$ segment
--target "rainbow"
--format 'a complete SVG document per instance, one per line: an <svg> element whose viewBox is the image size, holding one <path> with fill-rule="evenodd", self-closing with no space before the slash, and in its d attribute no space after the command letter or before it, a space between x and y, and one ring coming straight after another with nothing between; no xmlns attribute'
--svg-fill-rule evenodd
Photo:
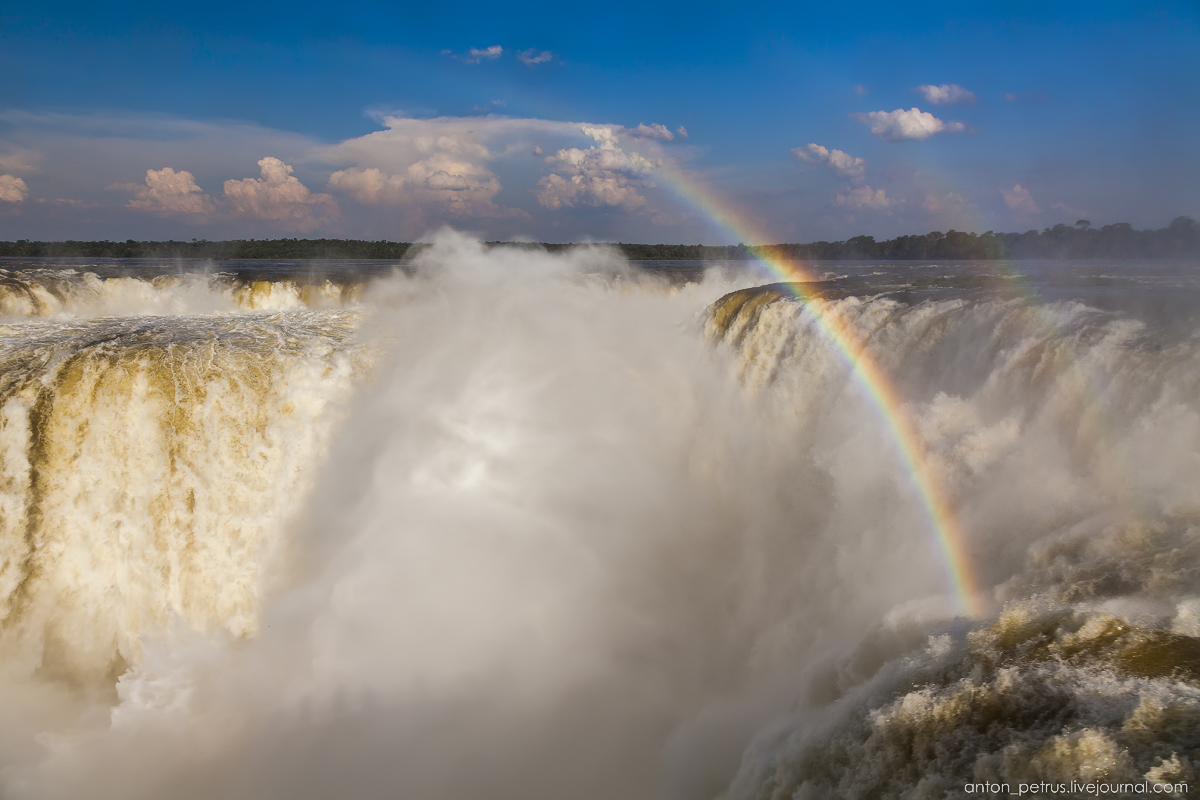
<svg viewBox="0 0 1200 800"><path fill-rule="evenodd" d="M956 515L927 460L923 441L913 421L905 410L903 401L886 372L853 327L838 315L828 313L816 293L806 288L816 279L799 264L786 261L748 243L760 265L813 312L820 326L851 368L853 375L894 436L901 458L936 535L946 568L962 611L974 618L984 614L983 594L967 551L965 535ZM655 172L685 203L703 214L733 239L762 243L770 241L756 226L704 185L681 173L663 167Z"/></svg>

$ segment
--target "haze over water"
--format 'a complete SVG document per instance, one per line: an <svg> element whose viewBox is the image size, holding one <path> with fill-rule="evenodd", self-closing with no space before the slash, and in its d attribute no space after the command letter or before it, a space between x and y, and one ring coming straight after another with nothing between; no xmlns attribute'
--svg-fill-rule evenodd
<svg viewBox="0 0 1200 800"><path fill-rule="evenodd" d="M1195 783L1200 715L1200 423L1195 264L1178 263L875 264L817 264L818 296L804 304L743 265L630 265L602 248L560 255L482 246L450 232L404 265L5 262L0 273L0 625L3 794L14 797L644 797L959 797L970 781ZM966 618L938 541L891 431L818 320L816 311L852 326L893 381L960 524L985 599L982 617Z"/></svg>

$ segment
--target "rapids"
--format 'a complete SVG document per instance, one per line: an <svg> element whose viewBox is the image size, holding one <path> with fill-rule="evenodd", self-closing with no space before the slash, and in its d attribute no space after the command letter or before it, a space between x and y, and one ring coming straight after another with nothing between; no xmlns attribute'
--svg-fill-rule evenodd
<svg viewBox="0 0 1200 800"><path fill-rule="evenodd" d="M1183 266L1039 265L1025 275L994 265L838 265L807 304L755 274L716 268L692 283L627 264L601 248L559 255L495 248L446 232L410 264L365 267L6 262L0 274L0 796L19 798L729 798L930 798L970 796L973 783L1141 782L1165 796L1186 796L1200 769L1200 325L1193 315L1200 289ZM822 321L834 317L854 329L892 380L928 461L958 518L985 596L986 616L968 619L887 417L867 397Z"/></svg>

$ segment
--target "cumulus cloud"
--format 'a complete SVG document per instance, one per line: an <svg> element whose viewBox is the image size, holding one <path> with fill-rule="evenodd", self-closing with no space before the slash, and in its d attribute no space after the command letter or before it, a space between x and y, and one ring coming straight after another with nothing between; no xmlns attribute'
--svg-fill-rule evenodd
<svg viewBox="0 0 1200 800"><path fill-rule="evenodd" d="M131 209L152 213L161 216L179 216L194 222L204 222L216 207L211 197L198 186L192 173L185 170L176 171L169 166L158 170L148 168L143 184L113 184L107 188L116 191L130 192L135 196L125 205Z"/></svg>
<svg viewBox="0 0 1200 800"><path fill-rule="evenodd" d="M377 168L351 168L332 172L328 182L329 188L336 189L348 194L361 203L372 205L383 203L393 200L403 194L405 184L404 177L400 175L391 175Z"/></svg>
<svg viewBox="0 0 1200 800"><path fill-rule="evenodd" d="M7 173L32 172L37 171L41 160L41 155L32 149L12 146L6 146L0 154L0 170Z"/></svg>
<svg viewBox="0 0 1200 800"><path fill-rule="evenodd" d="M482 49L476 48L470 48L466 54L460 58L464 63L471 64L477 64L484 60L494 60L499 58L503 53L503 48L499 45L494 45Z"/></svg>
<svg viewBox="0 0 1200 800"><path fill-rule="evenodd" d="M424 180L425 187L434 190L464 191L470 188L469 182L465 176L461 175L451 175L444 170L438 170Z"/></svg>
<svg viewBox="0 0 1200 800"><path fill-rule="evenodd" d="M919 94L929 103L935 105L952 105L962 103L974 103L977 98L974 93L957 84L948 84L938 85L926 84L914 88L913 91Z"/></svg>
<svg viewBox="0 0 1200 800"><path fill-rule="evenodd" d="M268 156L258 161L261 177L224 181L224 193L235 214L278 222L285 230L308 232L337 217L339 208L329 194L314 194L292 175L293 168L277 158Z"/></svg>
<svg viewBox="0 0 1200 800"><path fill-rule="evenodd" d="M545 159L546 163L553 165L556 171L538 181L537 199L542 206L553 209L584 203L595 206L621 207L630 210L644 205L646 201L637 189L654 186L646 178L659 164L635 152L627 152L618 146L618 129L612 126L581 125L580 131L595 141L595 145L586 149L566 148Z"/></svg>
<svg viewBox="0 0 1200 800"><path fill-rule="evenodd" d="M2 174L0 177L0 202L13 203L22 203L28 197L28 188L24 180L11 174Z"/></svg>
<svg viewBox="0 0 1200 800"><path fill-rule="evenodd" d="M1011 209L1022 212L1029 213L1038 213L1041 209L1037 206L1030 193L1027 189L1023 188L1020 184L1016 184L1011 190L1000 189L1006 205Z"/></svg>
<svg viewBox="0 0 1200 800"><path fill-rule="evenodd" d="M528 66L535 66L539 64L548 62L553 59L553 52L546 50L538 52L535 48L530 49L518 52L517 56L520 61Z"/></svg>
<svg viewBox="0 0 1200 800"><path fill-rule="evenodd" d="M868 208L875 210L885 210L892 206L892 202L887 196L884 189L873 189L868 184L851 190L845 195L836 195L835 205L857 209Z"/></svg>
<svg viewBox="0 0 1200 800"><path fill-rule="evenodd" d="M890 112L880 111L854 114L853 117L868 125L871 133L887 141L923 140L942 132L961 132L966 130L966 126L960 122L946 122L929 113L914 107L908 110L896 109Z"/></svg>
<svg viewBox="0 0 1200 800"><path fill-rule="evenodd" d="M321 142L297 134L232 123L215 124L151 115L84 117L35 116L0 109L0 123L7 125L0 154L23 148L45 155L37 183L21 171L0 169L29 183L24 203L1 203L0 222L10 239L29 234L47 238L62 227L62 216L78 213L76 231L100 239L114 220L136 237L182 236L182 227L204 222L210 238L287 235L335 218L347 235L414 240L444 225L467 227L489 238L615 236L653 237L649 229L674 211L674 197L658 197L654 166L689 154L672 152L681 139L668 140L629 136L622 125L606 121L590 122L555 120L497 115L411 119L404 115L378 114L381 129L335 142ZM262 165L245 170L268 154L278 163L263 176ZM114 214L84 214L97 203ZM119 180L120 197L106 191ZM308 177L318 171L323 180L316 184ZM225 194L221 184L234 178ZM144 180L152 166L151 186Z"/></svg>
<svg viewBox="0 0 1200 800"><path fill-rule="evenodd" d="M856 181L864 180L866 161L860 157L855 157L843 151L835 149L830 149L815 143L809 143L806 148L797 147L791 151L794 156L800 160L812 163L822 163L830 167L840 176Z"/></svg>
<svg viewBox="0 0 1200 800"><path fill-rule="evenodd" d="M439 218L524 216L524 212L495 205L493 198L503 188L487 164L498 157L483 140L514 126L497 119L445 118L422 120L391 117L386 120L389 129L337 146L332 153L333 158L352 161L360 165L373 162L381 166L353 166L336 171L329 178L329 188L348 194L364 205L395 205L419 209L422 221L428 215Z"/></svg>
<svg viewBox="0 0 1200 800"><path fill-rule="evenodd" d="M676 133L677 133L680 138L688 138L688 132L684 126L680 125L677 129Z"/></svg>
<svg viewBox="0 0 1200 800"><path fill-rule="evenodd" d="M638 130L612 124L595 124L497 116L418 119L390 115L383 120L388 129L313 151L309 158L335 167L328 184L331 191L344 194L365 205L403 207L400 228L416 236L439 224L455 223L456 218L529 219L529 211L495 202L502 189L496 164L528 171L530 153L539 157L540 176L534 175L532 196L509 190L513 206L526 202L555 211L573 207L642 208L648 203L643 191L654 187L649 175L660 165L664 145L676 136L663 125L643 123Z"/></svg>
<svg viewBox="0 0 1200 800"><path fill-rule="evenodd" d="M628 129L624 129L626 134L635 138L639 138L656 139L666 141L671 141L676 137L665 125L657 123L648 124L640 123L636 128Z"/></svg>

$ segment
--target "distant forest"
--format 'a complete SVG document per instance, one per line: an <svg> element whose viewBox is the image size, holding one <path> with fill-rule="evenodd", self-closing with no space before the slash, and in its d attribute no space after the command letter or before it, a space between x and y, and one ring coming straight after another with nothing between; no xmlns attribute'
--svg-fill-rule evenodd
<svg viewBox="0 0 1200 800"><path fill-rule="evenodd" d="M735 246L615 244L630 260L739 260L755 258L758 253L790 260L970 260L1058 258L1145 258L1200 257L1200 226L1190 217L1178 217L1162 230L1136 230L1126 222L1095 228L1086 220L1079 220L1073 227L1061 224L1043 230L1020 233L966 233L952 230L877 241L872 236L857 236L845 241L766 245L756 248L741 244ZM229 240L225 241L74 241L40 242L32 241L0 242L0 257L76 257L232 259L401 259L412 255L424 245L399 242L328 239ZM578 245L568 244L518 244L489 241L490 246L540 247L556 253Z"/></svg>

